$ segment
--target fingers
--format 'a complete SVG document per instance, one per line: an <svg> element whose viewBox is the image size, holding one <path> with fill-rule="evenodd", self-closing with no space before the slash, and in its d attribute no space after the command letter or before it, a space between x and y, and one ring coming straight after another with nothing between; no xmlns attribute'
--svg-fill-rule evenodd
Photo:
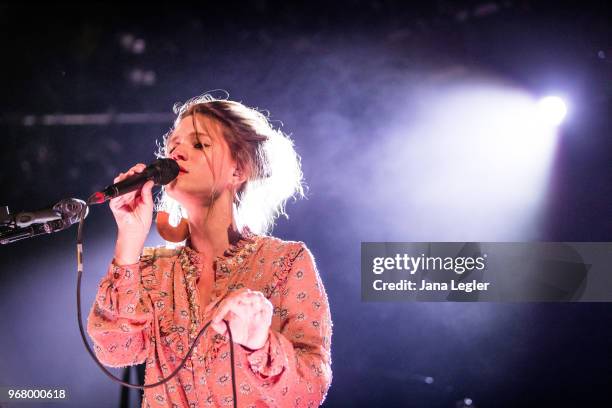
<svg viewBox="0 0 612 408"><path fill-rule="evenodd" d="M241 297L243 293L249 293L251 289L242 289L232 293L224 300L220 304L213 318L213 322L217 323L224 319L226 315L233 307Z"/></svg>
<svg viewBox="0 0 612 408"><path fill-rule="evenodd" d="M218 321L212 321L211 323L211 327L218 333L224 336L227 335L227 329L226 322L230 322L236 319L237 315L231 311L228 311L225 316L225 318Z"/></svg>
<svg viewBox="0 0 612 408"><path fill-rule="evenodd" d="M154 187L154 182L153 180L149 180L143 185L141 193L142 198L145 205L149 206L153 204L152 191L153 185Z"/></svg>
<svg viewBox="0 0 612 408"><path fill-rule="evenodd" d="M269 300L260 292L247 289L243 289L234 292L222 301L211 322L211 328L223 336L228 335L228 327L230 328L233 339L235 342L253 350L261 348L268 338L269 332L271 326L273 311L273 307Z"/></svg>
<svg viewBox="0 0 612 408"><path fill-rule="evenodd" d="M116 176L113 182L116 183L121 181L133 175L134 174L141 173L146 167L146 165L142 163L138 163L130 168L129 170L124 173L120 173L117 177Z"/></svg>
<svg viewBox="0 0 612 408"><path fill-rule="evenodd" d="M111 209L119 209L135 200L138 195L142 196L142 200L145 205L150 206L153 204L152 194L151 191L154 185L154 181L150 181L144 184L141 190L128 193L118 197L113 198L110 202ZM142 163L138 163L125 172L120 173L117 177L114 178L113 183L118 183L135 174L141 173L146 167L146 165Z"/></svg>
<svg viewBox="0 0 612 408"><path fill-rule="evenodd" d="M222 302L219 307L213 318L213 323L218 323L225 319L229 313L233 313L246 320L247 321L256 317L271 314L273 308L271 304L260 291L252 291L249 289L245 289L233 294Z"/></svg>

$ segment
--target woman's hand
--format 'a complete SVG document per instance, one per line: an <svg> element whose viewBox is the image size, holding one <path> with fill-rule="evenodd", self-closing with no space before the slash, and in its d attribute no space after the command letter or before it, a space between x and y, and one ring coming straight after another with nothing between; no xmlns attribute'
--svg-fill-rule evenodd
<svg viewBox="0 0 612 408"><path fill-rule="evenodd" d="M251 291L248 287L231 293L226 299L222 301L213 316L211 326L214 330L223 335L227 335L227 329L224 320L228 322L232 335L233 341L251 350L257 350L264 346L268 338L273 312L273 306L269 300L259 291Z"/></svg>
<svg viewBox="0 0 612 408"><path fill-rule="evenodd" d="M141 189L111 199L109 205L118 226L118 236L115 254L115 263L120 265L136 263L138 260L148 234L152 223L153 205L152 193L153 181L147 181ZM146 168L145 164L139 163L129 169L126 173L122 173L114 179L114 183L120 182L128 177L141 172Z"/></svg>

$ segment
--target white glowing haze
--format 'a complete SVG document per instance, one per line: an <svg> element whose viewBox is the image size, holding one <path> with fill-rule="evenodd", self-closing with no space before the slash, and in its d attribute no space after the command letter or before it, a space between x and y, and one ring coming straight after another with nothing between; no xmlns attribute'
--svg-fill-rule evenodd
<svg viewBox="0 0 612 408"><path fill-rule="evenodd" d="M536 99L523 90L496 83L467 83L447 89L432 87L421 95L423 109L416 115L400 121L389 130L387 141L376 154L380 165L376 166L374 179L377 198L372 200L372 209L377 208L385 223L399 240L439 241L444 240L471 241L522 240L534 237L547 186L550 166L556 139L555 128L542 120ZM390 179L389 175L396 175L391 186L380 181Z"/></svg>

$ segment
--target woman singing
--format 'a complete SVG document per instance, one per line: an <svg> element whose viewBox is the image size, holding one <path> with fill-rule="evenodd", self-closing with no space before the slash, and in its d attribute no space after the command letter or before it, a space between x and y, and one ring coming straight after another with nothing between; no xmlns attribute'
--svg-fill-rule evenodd
<svg viewBox="0 0 612 408"><path fill-rule="evenodd" d="M87 326L98 357L105 365L116 367L146 363L145 383L152 384L166 377L178 367L203 326L212 319L212 325L198 341L189 360L174 378L160 386L144 389L143 407L180 407L231 406L233 401L228 324L235 344L236 390L239 407L317 407L324 401L332 379L330 350L332 326L326 293L310 252L303 243L285 241L266 235L289 197L302 195L302 176L299 159L289 138L271 127L265 115L240 103L204 95L176 108L177 117L161 148L161 155L176 160L180 168L179 177L164 187L156 218L158 232L167 241L182 244L172 247L143 248L151 225L154 206L151 180L140 190L111 200L110 206L119 229L114 257L107 274L101 281ZM145 169L145 164L138 164L113 180L117 182Z"/></svg>

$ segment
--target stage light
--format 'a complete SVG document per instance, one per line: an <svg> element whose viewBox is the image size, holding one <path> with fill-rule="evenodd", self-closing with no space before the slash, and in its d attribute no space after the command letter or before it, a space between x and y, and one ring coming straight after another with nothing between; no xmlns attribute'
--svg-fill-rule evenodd
<svg viewBox="0 0 612 408"><path fill-rule="evenodd" d="M538 105L538 112L540 117L545 123L553 126L557 126L561 124L567 113L567 106L565 102L560 97L556 96L548 96L539 100Z"/></svg>

